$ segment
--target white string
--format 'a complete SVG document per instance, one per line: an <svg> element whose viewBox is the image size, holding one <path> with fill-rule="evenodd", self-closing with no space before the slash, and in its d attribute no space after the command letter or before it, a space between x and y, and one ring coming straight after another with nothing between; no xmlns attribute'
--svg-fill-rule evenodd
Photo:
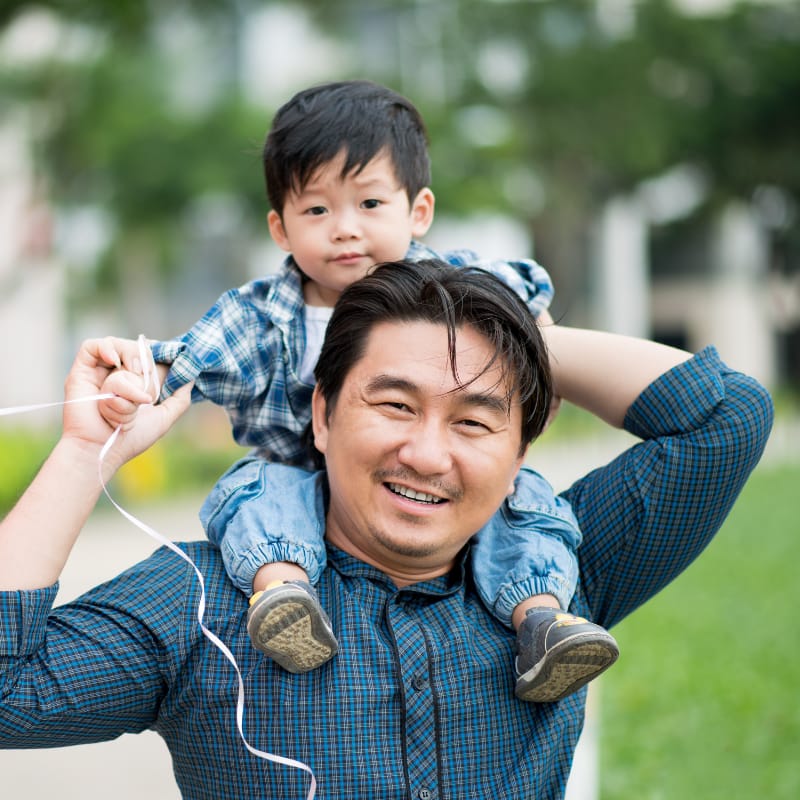
<svg viewBox="0 0 800 800"><path fill-rule="evenodd" d="M112 393L104 393L63 401L23 406L0 408L0 416L12 415L54 407L60 407L65 405L90 401L96 401L104 399L110 399L116 396Z"/></svg>
<svg viewBox="0 0 800 800"><path fill-rule="evenodd" d="M202 574L192 559L174 543L121 507L113 498L109 492L102 473L102 468L105 457L115 442L121 430L119 425L109 437L102 448L98 458L98 475L104 494L121 515L155 540L168 548L191 566L195 573L200 586L200 596L197 609L197 621L202 633L225 657L229 661L236 673L238 684L236 715L238 733L246 749L254 756L275 763L301 770L309 774L311 782L306 800L314 800L317 784L315 776L311 768L303 762L264 751L251 746L244 733L243 722L245 703L244 683L238 663L230 650L203 622L206 604L205 582ZM144 376L144 387L146 391L152 379L155 389L155 397L159 396L159 389L157 375L151 352L146 346L146 339L140 335L138 341ZM114 397L110 392L88 396L67 401L0 409L0 416L8 415L79 402L97 401Z"/></svg>

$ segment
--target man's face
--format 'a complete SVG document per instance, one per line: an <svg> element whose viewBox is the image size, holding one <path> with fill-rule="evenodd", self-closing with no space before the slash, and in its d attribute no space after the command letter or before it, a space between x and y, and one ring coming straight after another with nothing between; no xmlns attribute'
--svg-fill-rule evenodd
<svg viewBox="0 0 800 800"><path fill-rule="evenodd" d="M500 380L500 366L495 366L474 381L493 355L487 339L470 327L459 329L457 339L457 373L464 388L459 388L448 362L446 327L426 322L381 323L370 332L364 355L349 371L334 407L326 422L326 403L316 390L313 403L315 443L326 459L331 494L326 536L334 545L384 570L400 586L446 573L468 539L492 516L511 489L520 464L521 414L517 396L508 407L506 384Z"/></svg>
<svg viewBox="0 0 800 800"><path fill-rule="evenodd" d="M301 191L289 193L281 216L272 210L267 217L271 234L279 246L292 254L297 264L310 280L306 287L306 302L315 305L333 305L345 288L363 276L377 263L399 260L405 256L412 238L423 236L432 222L434 201L431 191L424 187L411 204L404 188L398 183L391 158L386 154L378 154L361 171L341 176L346 156L342 153L317 171Z"/></svg>

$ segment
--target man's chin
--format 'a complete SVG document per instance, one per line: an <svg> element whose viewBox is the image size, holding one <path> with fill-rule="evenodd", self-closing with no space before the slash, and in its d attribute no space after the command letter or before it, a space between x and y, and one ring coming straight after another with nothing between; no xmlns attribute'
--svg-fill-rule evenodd
<svg viewBox="0 0 800 800"><path fill-rule="evenodd" d="M386 535L384 532L372 530L373 539L386 550L394 554L409 558L428 558L436 553L438 549L436 543L429 540L423 540L405 539Z"/></svg>

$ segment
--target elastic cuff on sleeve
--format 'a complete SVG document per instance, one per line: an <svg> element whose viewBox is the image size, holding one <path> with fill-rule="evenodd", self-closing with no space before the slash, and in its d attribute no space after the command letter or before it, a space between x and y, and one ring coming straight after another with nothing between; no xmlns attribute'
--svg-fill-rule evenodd
<svg viewBox="0 0 800 800"><path fill-rule="evenodd" d="M520 582L502 587L494 603L492 612L496 619L508 627L512 627L512 614L517 605L533 596L541 594L547 594L555 596L562 609L567 609L572 598L572 594L564 583L556 577L549 576L532 577Z"/></svg>
<svg viewBox="0 0 800 800"><path fill-rule="evenodd" d="M326 564L324 549L320 558L315 551L281 541L265 540L244 552L235 552L227 548L224 541L222 545L222 552L229 576L236 587L249 597L253 592L253 581L258 570L266 564L280 562L289 562L301 567L308 575L310 584L316 585Z"/></svg>

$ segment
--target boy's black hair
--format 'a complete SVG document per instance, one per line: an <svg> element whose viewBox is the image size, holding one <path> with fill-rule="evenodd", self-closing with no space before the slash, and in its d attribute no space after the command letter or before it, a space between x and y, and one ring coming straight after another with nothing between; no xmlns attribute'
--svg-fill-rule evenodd
<svg viewBox="0 0 800 800"><path fill-rule="evenodd" d="M343 150L346 154L342 176L359 171L384 149L392 161L397 179L406 191L411 202L422 188L430 185L430 162L427 147L427 135L421 115L410 100L383 86L362 79L322 84L299 92L277 111L263 149L263 164L268 197L273 210L281 215L289 191L301 191L319 168L331 161Z"/></svg>
<svg viewBox="0 0 800 800"><path fill-rule="evenodd" d="M471 327L491 343L493 355L483 372L495 365L501 366L501 379L507 382L509 403L515 394L521 405L522 414L520 454L543 431L549 414L553 391L548 352L534 316L514 291L492 274L477 268L458 268L437 260L401 261L378 265L370 274L347 287L338 299L328 326L315 374L318 389L324 397L329 415L334 408L347 375L363 355L370 333L375 326L385 322L429 322L445 326L448 332L450 367L458 385L463 386L456 372L456 337L460 328Z"/></svg>

